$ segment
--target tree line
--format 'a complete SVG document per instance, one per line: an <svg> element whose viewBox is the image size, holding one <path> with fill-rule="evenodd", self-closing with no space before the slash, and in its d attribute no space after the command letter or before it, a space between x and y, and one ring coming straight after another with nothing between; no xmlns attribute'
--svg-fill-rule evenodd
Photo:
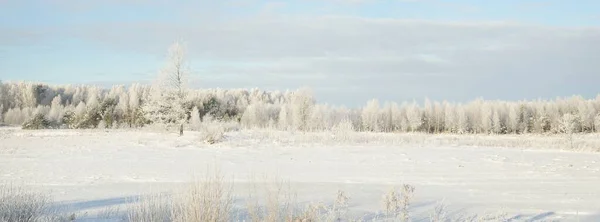
<svg viewBox="0 0 600 222"><path fill-rule="evenodd" d="M341 126L358 131L385 132L421 132L430 133L489 134L566 133L566 126L575 133L591 133L600 131L600 95L594 99L586 99L580 96L550 100L516 101L491 101L479 99L466 103L441 102L426 100L422 103L408 102L403 103L370 101L362 108L348 108L317 103L309 89L282 92L276 91L269 92L257 89L188 89L186 95L175 103L167 103L177 98L153 95L153 86L134 84L127 87L120 85L107 89L86 85L51 85L40 83L20 82L0 83L0 122L11 125L20 125L35 117L43 117L48 128L117 128L142 127L149 124L190 124L191 120L200 121L208 117L215 120L236 122L247 128L271 128L285 130L318 131L334 129Z"/></svg>

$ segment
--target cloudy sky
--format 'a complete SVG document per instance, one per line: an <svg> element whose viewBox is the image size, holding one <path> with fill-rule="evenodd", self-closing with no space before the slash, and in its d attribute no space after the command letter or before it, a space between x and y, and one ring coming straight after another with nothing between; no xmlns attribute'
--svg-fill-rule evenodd
<svg viewBox="0 0 600 222"><path fill-rule="evenodd" d="M185 0L179 1L157 0L109 0L99 1L59 0L0 0L0 79L61 83L127 84L133 82L150 82L164 63L167 48L174 40L181 39L187 43L193 76L191 87L256 88L271 90L293 89L304 86L311 87L321 102L351 106L363 105L369 98L396 101L432 99L437 100L468 101L478 97L509 100L547 98L577 94L594 98L600 91L600 1L594 0L355 0Z"/></svg>

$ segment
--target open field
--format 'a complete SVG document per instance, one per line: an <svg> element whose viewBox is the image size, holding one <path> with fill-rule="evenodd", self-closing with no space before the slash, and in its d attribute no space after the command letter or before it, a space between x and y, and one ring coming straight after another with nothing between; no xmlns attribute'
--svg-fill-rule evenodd
<svg viewBox="0 0 600 222"><path fill-rule="evenodd" d="M31 189L50 193L57 207L65 211L76 213L78 218L94 220L108 208L125 210L139 195L174 191L193 178L202 178L209 168L218 168L226 181L233 182L234 208L244 208L246 199L257 181L285 180L297 195L298 203L320 202L331 204L340 189L350 198L348 218L374 219L383 212L382 196L392 188L408 183L416 188L410 209L413 221L427 221L435 206L442 201L446 205L449 217L463 215L504 213L510 221L600 221L600 153L596 153L599 135L593 134L577 137L579 151L566 150L564 136L473 136L406 134L401 135L354 133L347 134L250 131L229 132L223 142L211 145L202 142L197 132L187 132L181 137L174 133L145 130L55 130L25 131L14 128L0 128L0 182L4 184L21 184Z"/></svg>

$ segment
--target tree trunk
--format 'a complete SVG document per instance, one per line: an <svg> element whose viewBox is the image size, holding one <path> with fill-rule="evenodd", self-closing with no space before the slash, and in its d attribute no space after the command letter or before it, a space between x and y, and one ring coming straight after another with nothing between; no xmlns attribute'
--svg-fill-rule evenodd
<svg viewBox="0 0 600 222"><path fill-rule="evenodd" d="M180 124L179 130L180 134L181 137L183 134L183 124Z"/></svg>

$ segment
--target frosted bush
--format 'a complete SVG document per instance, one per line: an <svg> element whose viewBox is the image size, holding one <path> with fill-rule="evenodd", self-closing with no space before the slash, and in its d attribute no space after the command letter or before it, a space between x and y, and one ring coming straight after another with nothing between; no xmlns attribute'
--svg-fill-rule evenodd
<svg viewBox="0 0 600 222"><path fill-rule="evenodd" d="M224 137L225 131L225 129L222 123L215 120L214 120L212 116L208 115L204 116L202 125L200 130L201 130L201 140L209 144L212 144L220 142Z"/></svg>
<svg viewBox="0 0 600 222"><path fill-rule="evenodd" d="M207 143L210 144L218 143L224 139L224 135L225 133L224 129L222 125L218 123L214 123L212 124L204 125L202 129L201 136L202 140Z"/></svg>
<svg viewBox="0 0 600 222"><path fill-rule="evenodd" d="M383 203L386 214L386 217L390 217L399 219L401 221L406 222L410 220L409 209L414 193L414 187L410 185L404 184L399 194L395 189L391 189L383 198Z"/></svg>
<svg viewBox="0 0 600 222"><path fill-rule="evenodd" d="M51 127L51 125L50 121L47 120L43 114L39 113L38 113L30 119L23 123L22 128L23 129L46 129Z"/></svg>
<svg viewBox="0 0 600 222"><path fill-rule="evenodd" d="M334 134L335 138L339 141L347 141L351 139L353 133L355 132L354 129L353 123L348 119L344 119L339 123L333 127L332 131Z"/></svg>
<svg viewBox="0 0 600 222"><path fill-rule="evenodd" d="M28 190L22 187L7 185L0 185L0 222L33 222L68 221L67 217L57 214L54 209L51 208L52 200L49 195Z"/></svg>
<svg viewBox="0 0 600 222"><path fill-rule="evenodd" d="M225 181L217 170L215 173L208 175L201 181L197 180L188 184L185 188L171 195L163 194L146 195L136 199L136 203L129 210L127 214L127 221L135 222L140 221L172 221L176 222L199 221L211 221L220 222L231 221L233 199L232 198L232 188L230 184Z"/></svg>

